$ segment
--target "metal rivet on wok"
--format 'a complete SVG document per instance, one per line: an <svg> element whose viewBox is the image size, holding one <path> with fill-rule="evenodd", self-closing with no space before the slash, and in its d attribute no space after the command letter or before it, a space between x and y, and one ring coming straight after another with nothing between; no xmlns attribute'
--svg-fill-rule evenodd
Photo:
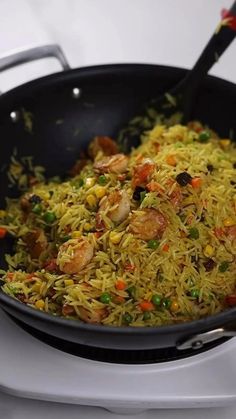
<svg viewBox="0 0 236 419"><path fill-rule="evenodd" d="M193 341L192 344L192 349L197 350L197 349L201 349L203 346L203 341L201 340L195 340L197 341Z"/></svg>
<svg viewBox="0 0 236 419"><path fill-rule="evenodd" d="M20 116L19 111L13 111L10 113L10 117L12 121L13 122L17 122L19 120Z"/></svg>
<svg viewBox="0 0 236 419"><path fill-rule="evenodd" d="M78 98L81 96L81 89L80 89L76 87L74 89L73 87L72 94L73 98L77 99Z"/></svg>

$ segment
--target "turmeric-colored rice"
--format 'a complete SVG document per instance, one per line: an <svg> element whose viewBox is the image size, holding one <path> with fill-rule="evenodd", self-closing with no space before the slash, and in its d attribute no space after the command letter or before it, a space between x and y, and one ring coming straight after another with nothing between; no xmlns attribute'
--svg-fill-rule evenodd
<svg viewBox="0 0 236 419"><path fill-rule="evenodd" d="M9 295L34 308L51 314L93 323L117 326L158 326L189 321L217 313L236 303L236 189L236 148L229 139L219 139L213 131L206 129L198 122L192 122L188 126L176 125L168 128L160 124L144 134L141 145L126 156L119 152L115 143L107 137L96 137L89 148L89 157L77 162L67 181L47 181L41 177L17 200L7 200L6 209L0 211L0 230L16 238L16 246L14 255L6 255L8 270L2 272L3 285L2 290Z"/></svg>

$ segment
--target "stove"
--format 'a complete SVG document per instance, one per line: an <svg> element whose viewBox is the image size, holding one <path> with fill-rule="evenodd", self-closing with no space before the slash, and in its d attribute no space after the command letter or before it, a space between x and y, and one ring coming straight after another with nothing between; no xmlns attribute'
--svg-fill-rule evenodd
<svg viewBox="0 0 236 419"><path fill-rule="evenodd" d="M236 401L236 337L205 352L174 361L133 365L94 361L66 353L39 340L20 328L2 311L0 317L0 333L1 339L0 362L0 386L2 392L23 398L90 406L99 406L117 413L137 413L147 409L176 408L211 407L235 405Z"/></svg>

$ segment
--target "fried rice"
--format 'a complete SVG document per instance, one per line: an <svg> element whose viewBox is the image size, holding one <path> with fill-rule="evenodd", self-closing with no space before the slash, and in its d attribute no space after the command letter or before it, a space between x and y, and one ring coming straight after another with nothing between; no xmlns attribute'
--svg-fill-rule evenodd
<svg viewBox="0 0 236 419"><path fill-rule="evenodd" d="M88 148L88 156L77 161L66 180L55 179L49 180L43 179L42 174L18 200L7 199L7 207L0 211L0 236L5 240L9 235L15 238L15 253L6 255L7 269L1 271L3 283L2 290L12 297L31 307L55 315L91 323L118 326L156 326L190 321L217 313L236 303L236 191L236 147L229 139L221 139L212 131L203 127L199 122L191 122L188 126L176 125L169 127L159 124L142 136L141 144L128 155L119 152L117 144L109 137L95 137Z"/></svg>

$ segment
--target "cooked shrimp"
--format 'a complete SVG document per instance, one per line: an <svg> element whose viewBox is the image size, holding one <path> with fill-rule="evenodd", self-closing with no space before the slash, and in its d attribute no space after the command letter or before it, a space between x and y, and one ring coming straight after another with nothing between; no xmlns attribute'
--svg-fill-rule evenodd
<svg viewBox="0 0 236 419"><path fill-rule="evenodd" d="M133 172L132 183L132 187L141 186L145 186L149 181L151 176L154 171L155 167L155 164L151 159L147 158L141 161L143 162L134 167Z"/></svg>
<svg viewBox="0 0 236 419"><path fill-rule="evenodd" d="M128 164L128 157L123 154L119 153L121 154L114 154L116 155L106 157L94 163L94 169L100 173L113 173L118 174L123 173L126 171Z"/></svg>
<svg viewBox="0 0 236 419"><path fill-rule="evenodd" d="M234 241L236 238L236 225L233 225L225 228L225 233L229 240Z"/></svg>
<svg viewBox="0 0 236 419"><path fill-rule="evenodd" d="M160 211L153 209L145 209L133 214L130 223L130 231L137 237L144 240L149 240L158 238L159 239L161 238L166 228L168 223L167 219Z"/></svg>
<svg viewBox="0 0 236 419"><path fill-rule="evenodd" d="M107 216L114 222L119 223L123 221L128 217L130 210L130 200L126 191L117 191L117 190L112 192L107 196L103 198L100 204L99 212L103 211L107 211Z"/></svg>
<svg viewBox="0 0 236 419"><path fill-rule="evenodd" d="M95 309L92 311L90 311L82 307L79 307L79 310L81 319L87 323L101 323L101 320L105 317L106 317L107 312L106 308L96 309Z"/></svg>
<svg viewBox="0 0 236 419"><path fill-rule="evenodd" d="M96 136L90 144L88 150L89 156L93 159L95 158L97 154L101 151L105 156L110 156L118 153L118 147L114 140L113 141L110 137L104 136Z"/></svg>
<svg viewBox="0 0 236 419"><path fill-rule="evenodd" d="M27 233L23 238L23 240L26 244L28 250L32 258L35 259L39 258L41 254L45 249L46 251L47 243L47 239L45 234L43 230L39 228L37 229L36 229L32 232Z"/></svg>
<svg viewBox="0 0 236 419"><path fill-rule="evenodd" d="M172 204L175 209L176 207L176 209L180 207L182 200L183 202L183 197L182 193L180 189L180 187L176 186L176 188L170 193L169 197Z"/></svg>
<svg viewBox="0 0 236 419"><path fill-rule="evenodd" d="M91 260L93 256L94 250L93 246L86 237L81 237L77 239L70 239L66 242L60 246L57 258L57 264L62 272L69 274L73 274L77 273L83 269Z"/></svg>

